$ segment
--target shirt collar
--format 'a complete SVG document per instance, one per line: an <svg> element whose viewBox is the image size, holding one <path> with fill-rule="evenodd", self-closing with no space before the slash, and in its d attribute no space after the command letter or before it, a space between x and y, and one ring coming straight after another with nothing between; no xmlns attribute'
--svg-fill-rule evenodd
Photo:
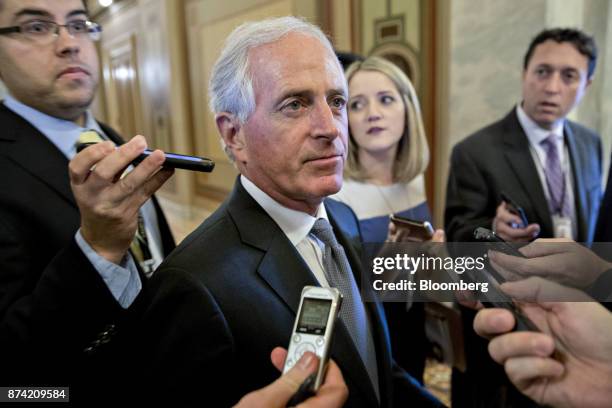
<svg viewBox="0 0 612 408"><path fill-rule="evenodd" d="M550 130L542 128L525 113L520 103L517 106L516 111L518 119L529 140L532 145L537 146L552 134L556 136L557 142L563 138L563 131L565 120L562 121L556 125Z"/></svg>
<svg viewBox="0 0 612 408"><path fill-rule="evenodd" d="M105 135L89 110L85 112L86 118L84 128L73 122L48 115L20 102L10 95L7 95L4 101L4 105L9 109L27 121L46 137L70 160L76 154L75 145L81 132L92 129L103 135Z"/></svg>
<svg viewBox="0 0 612 408"><path fill-rule="evenodd" d="M240 180L244 188L252 197L278 225L294 246L308 236L316 220L320 218L328 219L324 204L319 205L316 218L306 213L288 208L282 205L273 199L258 187L245 176L241 174Z"/></svg>

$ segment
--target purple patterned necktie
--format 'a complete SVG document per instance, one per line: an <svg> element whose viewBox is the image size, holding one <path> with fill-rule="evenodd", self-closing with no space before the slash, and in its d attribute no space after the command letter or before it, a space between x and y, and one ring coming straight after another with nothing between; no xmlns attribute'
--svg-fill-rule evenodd
<svg viewBox="0 0 612 408"><path fill-rule="evenodd" d="M558 214L565 216L569 216L568 200L565 199L566 191L566 187L565 176L561 166L557 146L555 141L556 137L553 133L540 143L546 151L547 155L545 170L545 174L550 197L549 198L549 207L552 215Z"/></svg>

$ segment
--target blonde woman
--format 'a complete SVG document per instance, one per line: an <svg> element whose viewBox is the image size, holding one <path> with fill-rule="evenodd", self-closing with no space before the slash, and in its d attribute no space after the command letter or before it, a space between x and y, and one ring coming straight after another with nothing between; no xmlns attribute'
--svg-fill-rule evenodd
<svg viewBox="0 0 612 408"><path fill-rule="evenodd" d="M387 238L390 213L395 213L412 219L430 220L430 212L426 201L423 174L429 162L429 151L422 121L419 104L413 87L406 75L395 64L378 57L371 57L354 63L346 71L349 87L348 117L349 121L349 152L345 170L345 180L342 189L334 198L351 206L359 218L365 242L384 242Z"/></svg>
<svg viewBox="0 0 612 408"><path fill-rule="evenodd" d="M352 64L345 70L349 88L348 117L349 125L349 149L342 190L332 197L349 205L357 215L365 242L382 245L395 232L389 222L389 215L396 214L421 221L430 220L430 211L426 201L423 174L429 162L429 150L422 121L419 104L414 88L408 78L397 66L379 57L370 57ZM422 381L427 345L425 334L423 304L414 304L409 311L403 303L385 303L392 341L392 348L396 361L415 377ZM442 240L443 232L437 230L435 240Z"/></svg>

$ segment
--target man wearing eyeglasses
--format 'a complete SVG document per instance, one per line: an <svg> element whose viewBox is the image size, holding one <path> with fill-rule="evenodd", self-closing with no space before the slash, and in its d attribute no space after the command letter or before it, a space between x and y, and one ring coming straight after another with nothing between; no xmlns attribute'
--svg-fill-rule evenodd
<svg viewBox="0 0 612 408"><path fill-rule="evenodd" d="M96 167L88 166L82 176L70 160L77 154L75 145L85 130L121 146L122 140L113 130L95 120L89 110L99 79L98 58L94 42L100 37L101 27L89 20L82 0L0 0L0 76L10 94L0 106L0 386L70 384L95 381L92 375L104 376L104 371L97 368L117 361L116 343L138 304L146 280L142 266L158 264L175 245L163 215L155 200L148 200L172 173L166 170L159 171L164 155L159 151L120 181L116 174L147 147L144 138L139 135L117 149L109 141L86 150ZM142 225L150 258L145 263L127 252L138 225ZM74 387L75 399L84 388Z"/></svg>

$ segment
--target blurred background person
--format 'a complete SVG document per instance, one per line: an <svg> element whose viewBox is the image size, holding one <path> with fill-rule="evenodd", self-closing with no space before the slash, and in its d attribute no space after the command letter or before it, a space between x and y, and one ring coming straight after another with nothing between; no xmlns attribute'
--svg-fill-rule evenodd
<svg viewBox="0 0 612 408"><path fill-rule="evenodd" d="M601 140L597 133L567 118L571 111L578 106L593 80L598 54L594 39L580 30L561 28L542 30L533 38L524 56L522 82L522 99L504 118L479 130L454 147L452 153L447 192L445 224L451 241L472 241L475 227L491 228L506 241L527 242L539 237L547 238L556 237L569 238L588 243L592 242L601 198ZM503 191L525 210L528 225L524 225L518 215L511 212L500 198Z"/></svg>

